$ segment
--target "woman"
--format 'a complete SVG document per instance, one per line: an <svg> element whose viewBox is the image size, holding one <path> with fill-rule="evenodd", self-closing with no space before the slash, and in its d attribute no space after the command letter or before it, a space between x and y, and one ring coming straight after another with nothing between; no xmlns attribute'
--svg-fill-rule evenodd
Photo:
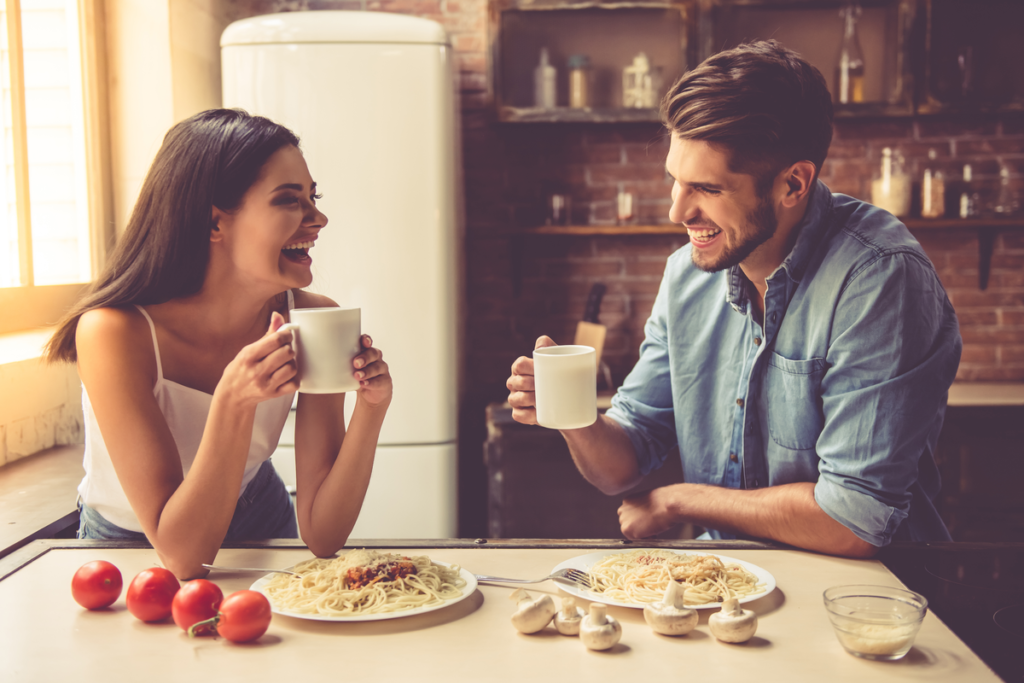
<svg viewBox="0 0 1024 683"><path fill-rule="evenodd" d="M212 562L223 541L298 536L290 497L268 459L277 443L298 384L290 331L279 331L291 308L337 306L331 299L301 290L312 282L310 248L328 219L316 208L317 193L293 132L264 118L224 109L202 112L171 128L143 184L135 209L103 275L64 320L48 346L48 359L76 362L82 382L86 430L85 476L80 486L81 538L148 538L166 567L183 579L206 574L201 564ZM296 421L297 529L314 555L330 556L343 546L356 520L369 482L379 431L392 396L392 379L380 352L366 335L352 370L360 382L347 434L344 419L344 395L299 395Z"/></svg>

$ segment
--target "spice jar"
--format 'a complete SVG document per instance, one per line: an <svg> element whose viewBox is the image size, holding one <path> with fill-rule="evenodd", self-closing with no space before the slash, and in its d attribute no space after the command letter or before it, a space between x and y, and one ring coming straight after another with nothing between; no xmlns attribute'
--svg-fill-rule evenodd
<svg viewBox="0 0 1024 683"><path fill-rule="evenodd" d="M942 218L945 213L945 179L943 173L935 165L935 160L937 156L936 150L930 149L928 153L929 163L923 173L921 189L921 217L926 218Z"/></svg>
<svg viewBox="0 0 1024 683"><path fill-rule="evenodd" d="M591 108L590 62L587 55L577 54L570 56L568 60L569 78L569 107L574 108Z"/></svg>
<svg viewBox="0 0 1024 683"><path fill-rule="evenodd" d="M910 210L911 200L911 184L909 176L905 173L902 155L891 148L887 147L883 149L882 163L872 182L871 189L871 202L876 206L888 211L896 216L907 216Z"/></svg>

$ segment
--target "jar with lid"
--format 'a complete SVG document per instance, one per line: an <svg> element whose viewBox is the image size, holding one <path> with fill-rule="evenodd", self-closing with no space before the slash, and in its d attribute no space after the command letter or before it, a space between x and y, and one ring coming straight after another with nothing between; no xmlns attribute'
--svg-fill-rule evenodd
<svg viewBox="0 0 1024 683"><path fill-rule="evenodd" d="M592 106L591 97L591 73L589 57L583 54L570 55L567 64L569 71L569 107L574 108L588 108Z"/></svg>
<svg viewBox="0 0 1024 683"><path fill-rule="evenodd" d="M903 158L899 151L886 146L882 151L881 165L874 175L871 186L871 202L876 206L888 211L899 218L909 215L911 203L911 181L904 168Z"/></svg>
<svg viewBox="0 0 1024 683"><path fill-rule="evenodd" d="M929 162L922 175L921 194L921 217L926 218L942 218L945 214L945 176L935 163L937 153L935 149L930 149L928 153Z"/></svg>

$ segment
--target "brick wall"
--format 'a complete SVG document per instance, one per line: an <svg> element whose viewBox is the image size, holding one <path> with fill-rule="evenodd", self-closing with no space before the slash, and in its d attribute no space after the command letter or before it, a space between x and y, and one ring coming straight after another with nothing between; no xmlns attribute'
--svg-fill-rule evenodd
<svg viewBox="0 0 1024 683"><path fill-rule="evenodd" d="M560 343L570 342L592 283L601 282L608 286L600 318L609 328L606 355L615 383L619 383L635 361L666 257L686 242L678 236L592 237L549 237L516 235L517 228L540 224L543 198L555 190L573 195L574 222L613 224L613 199L620 186L637 194L640 223L666 222L670 186L663 168L668 143L659 125L503 124L496 122L490 98L487 0L253 0L265 10L363 9L399 12L436 20L446 27L452 37L459 77L466 206L466 383L461 415L460 522L462 536L486 535L486 488L480 443L484 442L484 406L508 396L504 386L513 359L531 351L536 336L548 333ZM970 162L988 199L996 185L1000 161L1010 166L1016 186L1024 178L1024 116L988 116L839 122L822 178L834 190L868 200L871 172L878 166L882 147L899 147L916 178L933 147L947 175L957 176L964 162ZM988 290L978 288L978 239L973 230L920 230L916 235L935 264L959 316L965 345L958 379L971 381L998 380L1024 381L1024 231L1003 233L996 239Z"/></svg>

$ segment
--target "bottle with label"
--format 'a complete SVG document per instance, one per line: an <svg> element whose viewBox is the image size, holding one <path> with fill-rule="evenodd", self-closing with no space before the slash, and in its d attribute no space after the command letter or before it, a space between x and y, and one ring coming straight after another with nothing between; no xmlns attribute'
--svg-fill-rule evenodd
<svg viewBox="0 0 1024 683"><path fill-rule="evenodd" d="M970 164L964 164L963 171L961 189L959 200L959 214L960 218L970 218L979 216L981 212L980 201L980 196L974 184L973 177L973 171Z"/></svg>
<svg viewBox="0 0 1024 683"><path fill-rule="evenodd" d="M841 43L836 74L835 101L840 104L864 103L864 79L865 75L863 53L859 41L856 24L862 10L858 4L852 4L840 9L840 16L844 22L844 31Z"/></svg>
<svg viewBox="0 0 1024 683"><path fill-rule="evenodd" d="M878 207L888 211L895 216L901 217L909 215L911 202L911 185L910 178L904 170L903 159L901 153L886 146L883 150L882 163L872 182L871 189L871 203Z"/></svg>
<svg viewBox="0 0 1024 683"><path fill-rule="evenodd" d="M945 214L945 179L942 171L937 168L935 162L937 155L936 150L930 149L928 153L929 163L923 173L921 189L921 217L926 218L942 218Z"/></svg>
<svg viewBox="0 0 1024 683"><path fill-rule="evenodd" d="M556 81L557 73L555 67L549 63L549 57L547 48L541 48L540 62L534 71L534 106L541 108L556 108Z"/></svg>
<svg viewBox="0 0 1024 683"><path fill-rule="evenodd" d="M569 76L569 107L574 108L591 108L590 66L589 57L582 54L570 55L568 60Z"/></svg>

